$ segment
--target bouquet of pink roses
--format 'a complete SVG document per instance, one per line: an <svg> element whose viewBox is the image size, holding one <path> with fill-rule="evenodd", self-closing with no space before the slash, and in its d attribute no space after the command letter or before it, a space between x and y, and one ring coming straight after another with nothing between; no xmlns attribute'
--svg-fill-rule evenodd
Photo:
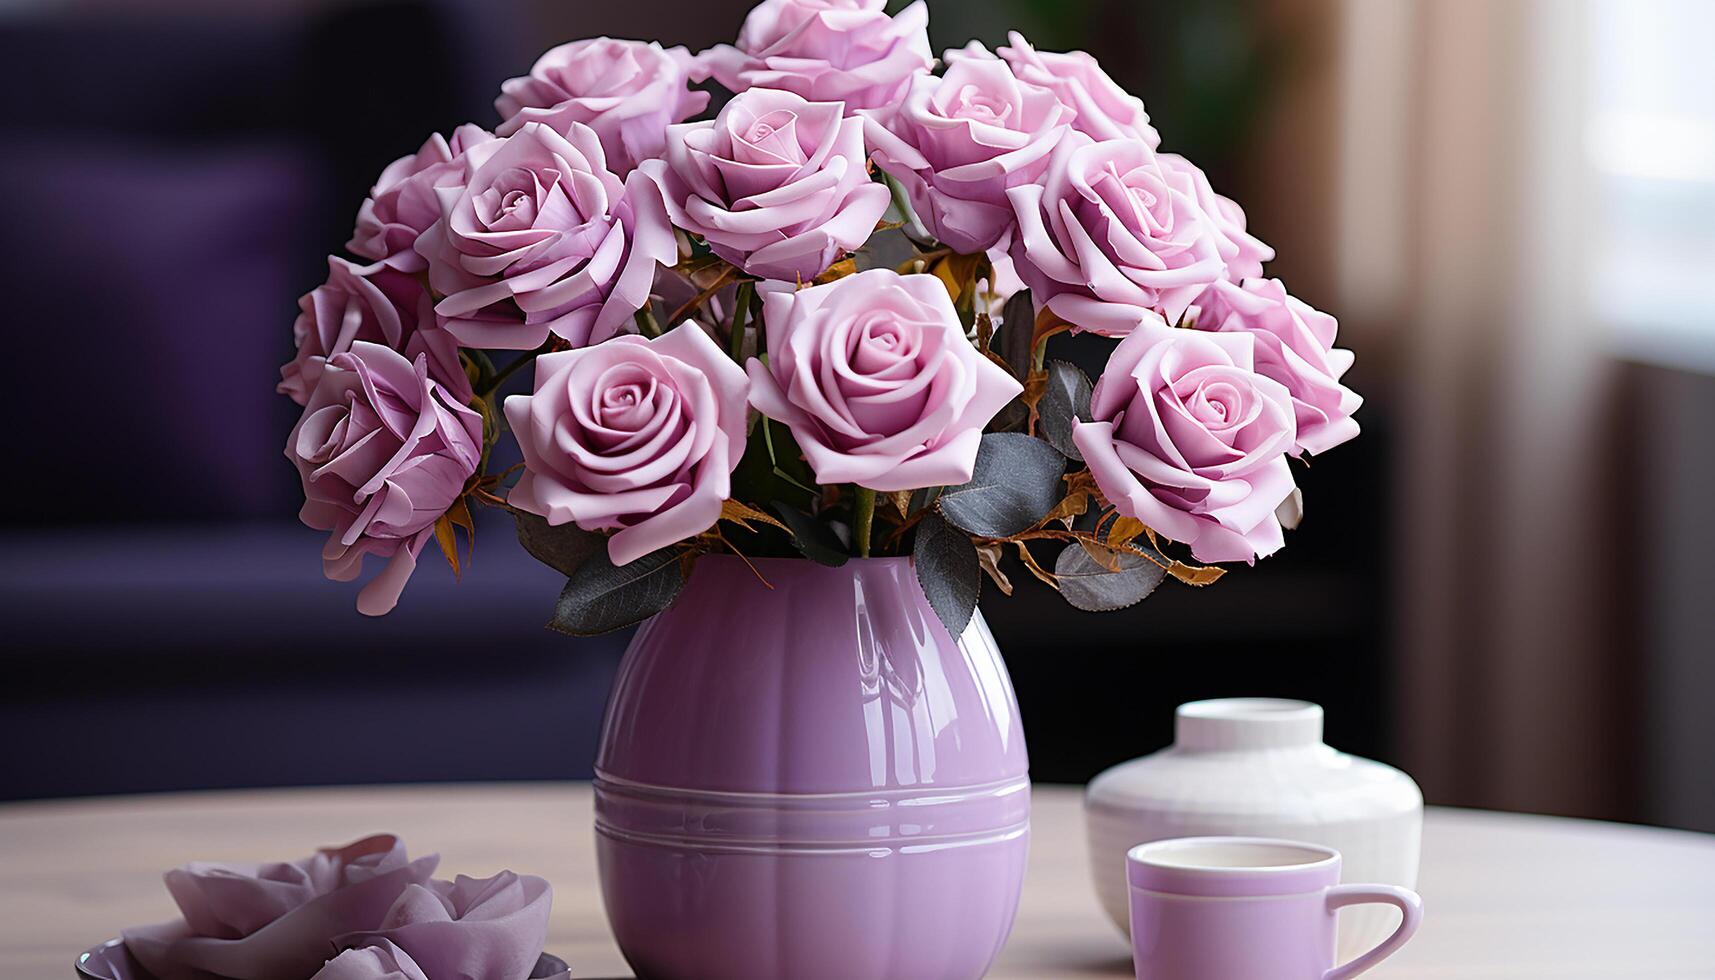
<svg viewBox="0 0 1715 980"><path fill-rule="evenodd" d="M457 571L474 504L511 509L524 548L569 577L553 625L579 634L632 624L670 605L697 555L717 551L842 563L850 556L911 555L928 600L954 636L969 623L984 574L1010 594L1002 558L1012 558L1083 610L1113 610L1139 601L1168 576L1196 585L1278 549L1301 508L1289 461L1353 438L1359 397L1340 382L1353 357L1334 346L1336 323L1261 274L1273 251L1246 231L1244 213L1184 157L1163 152L1141 102L1118 87L1088 54L1039 52L1017 34L993 53L979 43L932 57L922 1L889 16L882 0L765 0L748 14L736 43L701 52L605 37L557 46L501 90L495 131L468 124L388 166L361 208L348 250L367 264L330 256L328 281L303 298L280 388L305 408L285 450L302 475L304 523L330 534L323 556L329 578L355 579L367 554L385 563L357 600L363 613L386 613L432 539ZM1048 339L1068 330L1118 339L1099 381L1045 353ZM492 472L490 451L509 430L523 452L519 471ZM502 382L531 369L533 391L499 400ZM711 80L733 93L716 112L701 85Z"/></svg>

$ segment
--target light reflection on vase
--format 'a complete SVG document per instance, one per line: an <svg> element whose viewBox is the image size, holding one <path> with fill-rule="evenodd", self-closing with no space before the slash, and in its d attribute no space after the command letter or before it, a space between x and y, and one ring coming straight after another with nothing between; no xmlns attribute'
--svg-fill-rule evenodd
<svg viewBox="0 0 1715 980"><path fill-rule="evenodd" d="M979 978L1003 945L1015 911L1028 841L1027 761L1016 701L992 636L979 616L956 642L933 617L906 559L855 560L837 569L782 558L756 562L770 589L734 558L701 559L675 606L639 629L616 681L597 762L597 836L604 896L619 945L642 977L709 980L803 977L901 980Z"/></svg>

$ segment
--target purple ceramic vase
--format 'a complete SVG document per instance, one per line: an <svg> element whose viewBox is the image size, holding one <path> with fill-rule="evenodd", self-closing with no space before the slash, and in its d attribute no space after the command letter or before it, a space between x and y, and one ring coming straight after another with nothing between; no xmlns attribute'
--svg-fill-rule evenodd
<svg viewBox="0 0 1715 980"><path fill-rule="evenodd" d="M626 655L610 700L596 766L596 834L604 899L617 942L639 976L656 980L930 980L981 978L1006 940L1016 909L1027 853L1029 793L1025 745L1010 680L981 614L956 641L929 609L907 558L861 559L835 569L788 558L754 561L767 586L737 557L701 558L675 604L640 628Z"/></svg>

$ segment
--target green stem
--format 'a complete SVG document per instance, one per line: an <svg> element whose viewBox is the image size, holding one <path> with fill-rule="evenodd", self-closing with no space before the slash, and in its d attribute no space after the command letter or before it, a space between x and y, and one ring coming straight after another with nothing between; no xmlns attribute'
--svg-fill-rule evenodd
<svg viewBox="0 0 1715 980"><path fill-rule="evenodd" d="M873 518L876 502L876 492L872 489L860 486L855 486L853 541L857 557L868 558L870 553Z"/></svg>
<svg viewBox="0 0 1715 980"><path fill-rule="evenodd" d="M752 298L756 284L751 280L745 279L738 284L735 297L735 306L732 316L731 331L729 339L729 353L733 360L742 366L744 362L743 345Z"/></svg>
<svg viewBox="0 0 1715 980"><path fill-rule="evenodd" d="M661 337L662 329L654 317L652 310L645 306L634 313L634 320L643 336L651 339Z"/></svg>
<svg viewBox="0 0 1715 980"><path fill-rule="evenodd" d="M488 397L498 390L510 377L527 365L532 364L539 355L546 351L546 344L543 347L525 354L491 376L487 385L477 393L479 397Z"/></svg>

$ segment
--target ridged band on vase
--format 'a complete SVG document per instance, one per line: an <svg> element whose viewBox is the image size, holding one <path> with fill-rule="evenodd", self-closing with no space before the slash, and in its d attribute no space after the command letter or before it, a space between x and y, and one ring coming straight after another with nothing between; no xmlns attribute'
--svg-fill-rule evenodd
<svg viewBox="0 0 1715 980"><path fill-rule="evenodd" d="M889 789L839 793L787 794L691 790L636 783L598 771L595 779L597 833L635 843L696 848L709 851L796 851L950 847L1011 839L1023 835L1028 829L1030 784L1024 777L979 786Z"/></svg>

